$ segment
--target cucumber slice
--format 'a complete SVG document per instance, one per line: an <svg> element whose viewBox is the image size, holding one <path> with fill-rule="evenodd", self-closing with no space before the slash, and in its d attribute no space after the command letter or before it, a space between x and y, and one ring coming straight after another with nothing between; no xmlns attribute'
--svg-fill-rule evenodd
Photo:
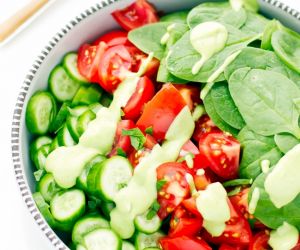
<svg viewBox="0 0 300 250"><path fill-rule="evenodd" d="M97 114L99 110L103 107L100 103L94 103L90 105L89 104L89 109L95 113L96 114Z"/></svg>
<svg viewBox="0 0 300 250"><path fill-rule="evenodd" d="M83 190L86 191L88 190L88 184L87 182L89 173L91 169L94 165L103 161L107 158L101 155L97 155L89 162L85 165L84 169L81 174L77 179L76 184L78 188Z"/></svg>
<svg viewBox="0 0 300 250"><path fill-rule="evenodd" d="M161 250L161 248L155 247L146 247L148 248L144 248L144 250Z"/></svg>
<svg viewBox="0 0 300 250"><path fill-rule="evenodd" d="M140 215L137 216L134 221L137 230L138 230L141 232L148 234L154 233L160 229L162 223L158 215L153 216L153 218L149 220L147 218L148 211L147 210L144 214Z"/></svg>
<svg viewBox="0 0 300 250"><path fill-rule="evenodd" d="M54 228L56 226L56 222L49 209L50 208L48 204L45 201L41 193L37 192L33 194L33 198L39 210L49 225L49 226Z"/></svg>
<svg viewBox="0 0 300 250"><path fill-rule="evenodd" d="M83 76L79 73L77 65L77 61L78 57L77 53L73 52L66 54L63 60L63 66L67 72L70 77L74 80L81 83L89 83L89 81Z"/></svg>
<svg viewBox="0 0 300 250"><path fill-rule="evenodd" d="M96 114L92 111L90 110L88 110L82 114L78 119L77 126L77 133L78 131L79 135L82 135L87 128L90 121L94 120L96 118Z"/></svg>
<svg viewBox="0 0 300 250"><path fill-rule="evenodd" d="M67 118L66 125L67 127L70 133L70 134L75 142L78 143L79 139L80 136L78 131L77 129L78 121L78 117L74 116L70 116Z"/></svg>
<svg viewBox="0 0 300 250"><path fill-rule="evenodd" d="M85 210L86 202L84 192L78 189L69 189L71 190L66 190L58 192L53 198L50 203L50 206L51 212L54 218L58 221L64 223L72 223L74 222L84 214Z"/></svg>
<svg viewBox="0 0 300 250"><path fill-rule="evenodd" d="M117 235L116 233L109 229L98 229L89 233L85 236L84 237L84 241L85 245L88 250L121 250L122 245L122 241L121 240Z"/></svg>
<svg viewBox="0 0 300 250"><path fill-rule="evenodd" d="M110 228L109 222L103 218L99 215L95 214L91 214L85 216L77 221L74 226L72 233L72 239L75 244L84 244L84 242L83 237L87 234L97 229L104 228Z"/></svg>
<svg viewBox="0 0 300 250"><path fill-rule="evenodd" d="M56 66L52 71L49 78L49 86L51 91L58 101L62 102L67 101L71 101L80 87L80 83L76 81L73 80L67 73L65 69L61 66Z"/></svg>
<svg viewBox="0 0 300 250"><path fill-rule="evenodd" d="M108 159L101 163L102 167L100 169L99 174L96 180L96 184L97 194L105 200L108 201L112 201L116 193L125 186L126 186L129 181L132 177L133 171L132 167L130 163L126 158L119 156L114 156Z"/></svg>
<svg viewBox="0 0 300 250"><path fill-rule="evenodd" d="M50 152L54 151L55 149L61 146L62 145L59 145L58 139L56 136L50 146Z"/></svg>
<svg viewBox="0 0 300 250"><path fill-rule="evenodd" d="M95 164L91 167L87 176L87 189L89 194L93 195L98 197L97 192L96 183L98 176L98 172L99 174L101 167L102 169L102 162L100 162Z"/></svg>
<svg viewBox="0 0 300 250"><path fill-rule="evenodd" d="M45 167L47 157L49 154L51 150L51 146L48 144L43 146L35 153L35 155L33 157L33 161L37 169L44 169Z"/></svg>
<svg viewBox="0 0 300 250"><path fill-rule="evenodd" d="M89 86L81 86L74 97L72 103L73 106L84 105L89 105L96 102L99 102L100 99L102 94L102 89L96 85L91 85Z"/></svg>
<svg viewBox="0 0 300 250"><path fill-rule="evenodd" d="M89 250L87 249L82 245L77 245L76 248L76 250Z"/></svg>
<svg viewBox="0 0 300 250"><path fill-rule="evenodd" d="M85 105L81 105L81 106L74 107L70 109L69 110L70 114L73 116L78 117L88 110L89 110L89 107Z"/></svg>
<svg viewBox="0 0 300 250"><path fill-rule="evenodd" d="M58 142L59 145L64 146L74 146L76 143L70 133L67 126L66 125L61 129L60 129L57 136Z"/></svg>
<svg viewBox="0 0 300 250"><path fill-rule="evenodd" d="M159 246L159 239L165 236L162 232L158 232L151 234L145 234L141 232L138 232L135 238L135 246L137 250L143 250L150 247L153 248L158 248Z"/></svg>
<svg viewBox="0 0 300 250"><path fill-rule="evenodd" d="M133 244L127 241L123 241L122 244L122 250L135 250L135 248Z"/></svg>
<svg viewBox="0 0 300 250"><path fill-rule="evenodd" d="M53 120L56 115L57 109L56 103L54 98L49 92L43 91L38 91L31 97L28 103L26 111L26 124L29 131L33 134L42 135L47 133L51 124Z"/></svg>
<svg viewBox="0 0 300 250"><path fill-rule="evenodd" d="M63 125L69 113L70 102L64 102L60 108L60 109L52 123L49 129L50 132L52 133L56 133Z"/></svg>
<svg viewBox="0 0 300 250"><path fill-rule="evenodd" d="M111 212L116 206L114 202L102 202L101 206L101 210L104 216L109 220L110 220L110 214Z"/></svg>
<svg viewBox="0 0 300 250"><path fill-rule="evenodd" d="M33 198L39 210L51 228L56 229L67 232L71 230L73 225L74 224L66 223L62 223L57 221L53 216L50 211L48 203L46 203L41 193L37 192L33 194Z"/></svg>
<svg viewBox="0 0 300 250"><path fill-rule="evenodd" d="M100 103L105 107L109 107L112 101L113 97L107 93L106 93L104 94L103 94L100 100Z"/></svg>
<svg viewBox="0 0 300 250"><path fill-rule="evenodd" d="M41 136L39 137L32 142L30 146L30 155L32 162L34 159L34 157L37 152L42 146L51 144L53 142L52 138L51 138L47 136Z"/></svg>
<svg viewBox="0 0 300 250"><path fill-rule="evenodd" d="M61 190L61 189L56 183L52 174L48 173L41 178L41 179L37 185L37 191L39 191L45 200L46 202L50 202L50 201L54 196L55 194Z"/></svg>

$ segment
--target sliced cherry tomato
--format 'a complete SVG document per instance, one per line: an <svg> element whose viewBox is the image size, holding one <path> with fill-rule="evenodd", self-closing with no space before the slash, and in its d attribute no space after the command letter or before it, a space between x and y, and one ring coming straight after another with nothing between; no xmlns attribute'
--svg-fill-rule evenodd
<svg viewBox="0 0 300 250"><path fill-rule="evenodd" d="M147 1L143 0L135 0L137 1L123 9L114 11L112 14L115 19L120 25L122 27L126 30L128 31L137 28L146 24L157 22L159 19L157 15L156 11Z"/></svg>
<svg viewBox="0 0 300 250"><path fill-rule="evenodd" d="M145 104L150 100L151 100L155 93L154 85L153 84L151 80L146 76L142 77L141 77L137 84L137 86L136 90L129 100L126 105L123 109L124 113L124 118L127 119L135 120L139 118L143 110Z"/></svg>
<svg viewBox="0 0 300 250"><path fill-rule="evenodd" d="M184 100L177 89L171 84L165 84L163 88L158 92L156 94L151 101L150 101L145 105L144 110L140 118L137 122L137 126L143 131L147 128L152 126L153 130L153 136L158 140L163 140L168 129L175 118L185 106L186 104Z"/></svg>
<svg viewBox="0 0 300 250"><path fill-rule="evenodd" d="M140 163L143 158L150 154L151 150L147 148L143 148L143 149L136 151L135 149L129 154L128 159L132 165L134 167L135 167Z"/></svg>
<svg viewBox="0 0 300 250"><path fill-rule="evenodd" d="M160 241L161 247L162 245L163 250L212 250L212 249L205 241L198 237L199 238L194 238L185 236L181 236L181 237L172 238L166 237L161 239Z"/></svg>
<svg viewBox="0 0 300 250"><path fill-rule="evenodd" d="M230 196L229 198L232 204L237 208L238 208L239 212L244 215L245 218L248 219L250 218L250 216L248 208L248 196L250 189L251 188L244 188L237 194L233 196Z"/></svg>
<svg viewBox="0 0 300 250"><path fill-rule="evenodd" d="M218 181L218 177L209 169L211 168L198 168L194 176L193 175L194 179L195 186L197 190L202 190L206 189L207 186L212 183ZM197 162L197 157L201 157L201 155L199 155L195 157Z"/></svg>
<svg viewBox="0 0 300 250"><path fill-rule="evenodd" d="M106 43L108 47L110 47L118 45L131 45L131 44L128 39L128 33L124 31L120 30L114 30L116 31L111 31L98 38L93 44L93 45L97 45L101 42L105 42Z"/></svg>
<svg viewBox="0 0 300 250"><path fill-rule="evenodd" d="M160 165L157 169L157 180L166 182L161 188L158 192L157 199L160 205L160 208L158 212L159 217L162 219L166 218L168 214L174 211L175 208L186 198L190 195L190 191L188 182L186 181L185 174L190 171L181 163L175 162L173 163L167 163Z"/></svg>
<svg viewBox="0 0 300 250"><path fill-rule="evenodd" d="M117 153L118 148L123 150L126 154L129 154L133 149L133 147L131 145L130 138L131 137L122 135L122 130L124 129L126 130L134 128L135 126L134 122L130 120L121 120L118 124L117 128L116 133L113 150L112 151L110 154L110 156L118 154Z"/></svg>
<svg viewBox="0 0 300 250"><path fill-rule="evenodd" d="M196 199L195 197L191 197L191 198L186 199L183 201L182 202L183 207L191 213L198 217L201 217L201 215L198 210L196 204Z"/></svg>
<svg viewBox="0 0 300 250"><path fill-rule="evenodd" d="M272 248L268 245L269 237L270 239L270 234L268 230L265 230L260 232L256 234L255 234L249 246L249 250L268 250Z"/></svg>
<svg viewBox="0 0 300 250"><path fill-rule="evenodd" d="M201 103L200 94L200 88L196 86L191 85L177 84L175 85L174 85L179 91L180 93L183 97L186 102L186 103L190 109L191 110L193 110L195 106Z"/></svg>
<svg viewBox="0 0 300 250"><path fill-rule="evenodd" d="M98 68L98 74L101 87L111 94L126 77L128 73L131 69L132 62L132 58L126 47L122 45L119 45L108 48L101 59Z"/></svg>
<svg viewBox="0 0 300 250"><path fill-rule="evenodd" d="M126 46L127 50L128 50L132 57L132 71L137 73L143 61L147 59L148 55L147 55L134 46ZM149 63L146 70L145 75L151 78L152 80L153 76L156 76L158 69L160 65L160 61L155 58L153 58Z"/></svg>
<svg viewBox="0 0 300 250"><path fill-rule="evenodd" d="M180 154L179 152L179 157L183 157L190 153L195 156L196 155L198 155L200 153L199 150L195 144L190 140L186 142L181 149Z"/></svg>
<svg viewBox="0 0 300 250"><path fill-rule="evenodd" d="M248 222L243 216L243 215L239 213L238 209L233 206L230 201L231 200L228 200L228 204L230 208L230 220L226 222L226 226L225 230L221 236L217 237L213 237L205 231L203 237L204 237L210 242L216 244L221 244L225 243L230 245L245 246L246 246L251 242L252 238L252 234L250 226Z"/></svg>
<svg viewBox="0 0 300 250"><path fill-rule="evenodd" d="M222 244L219 249L220 250L242 250L246 248L239 246L234 246L226 244Z"/></svg>
<svg viewBox="0 0 300 250"><path fill-rule="evenodd" d="M197 216L197 217L193 214L188 212L184 207L180 206L178 207L177 207L172 216L170 223L170 228L169 233L168 235L173 238L173 237L188 236L196 236L200 231L202 227L203 221L202 217L201 216Z"/></svg>
<svg viewBox="0 0 300 250"><path fill-rule="evenodd" d="M99 82L98 73L98 66L102 57L104 53L108 46L104 43L100 43L97 47L96 45L92 46L87 44L82 45L79 50L78 53L78 62L77 60L78 69L81 75L82 75L90 81L93 82Z"/></svg>
<svg viewBox="0 0 300 250"><path fill-rule="evenodd" d="M206 134L207 133L214 131L220 131L215 125L209 117L210 116L204 115L196 122L195 126L195 130L193 135L193 139L198 143L202 136Z"/></svg>
<svg viewBox="0 0 300 250"><path fill-rule="evenodd" d="M199 142L200 154L202 154L206 157L209 162L209 166L213 172L214 172L219 176L225 179L235 179L238 175L239 160L240 150L240 143L234 138L230 135L226 133L219 131L221 132L213 132L207 133L201 138Z"/></svg>

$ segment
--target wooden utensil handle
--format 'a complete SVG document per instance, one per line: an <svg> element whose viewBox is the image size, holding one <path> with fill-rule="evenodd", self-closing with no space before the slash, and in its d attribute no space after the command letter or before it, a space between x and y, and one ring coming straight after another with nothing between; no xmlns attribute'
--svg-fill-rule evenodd
<svg viewBox="0 0 300 250"><path fill-rule="evenodd" d="M7 20L0 24L0 43L4 40L9 36L19 27L28 19L34 14L48 2L51 0L31 0L29 3L19 10L9 18Z"/></svg>

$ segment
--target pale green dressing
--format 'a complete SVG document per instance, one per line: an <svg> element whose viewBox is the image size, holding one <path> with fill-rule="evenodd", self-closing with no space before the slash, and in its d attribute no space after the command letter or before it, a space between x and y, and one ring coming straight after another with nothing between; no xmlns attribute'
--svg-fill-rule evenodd
<svg viewBox="0 0 300 250"><path fill-rule="evenodd" d="M217 182L211 184L203 191L198 192L199 195L196 200L197 209L201 214L204 220L203 225L206 230L214 237L220 236L224 231L226 226L226 222L230 219L230 209L228 203L227 193L221 183Z"/></svg>
<svg viewBox="0 0 300 250"><path fill-rule="evenodd" d="M166 45L171 36L170 32L175 28L176 24L172 24L167 27L167 31L162 37L160 42L162 45Z"/></svg>
<svg viewBox="0 0 300 250"><path fill-rule="evenodd" d="M264 185L266 191L269 195L270 199L277 208L280 208L286 205L295 199L300 192L300 144L293 148L282 157L274 168L269 174L266 178Z"/></svg>
<svg viewBox="0 0 300 250"><path fill-rule="evenodd" d="M105 155L111 151L116 131L117 125L121 117L121 107L125 106L128 101L134 92L136 88L139 78L137 75L132 75L122 82L115 92L113 101L108 109L104 107L98 111L96 119L90 122L87 129L80 138L78 145L70 147L60 147L55 150L47 157L46 164L46 170L53 174L55 180L62 188L70 188L76 184L76 179L81 173L86 163L97 154Z"/></svg>
<svg viewBox="0 0 300 250"><path fill-rule="evenodd" d="M220 51L225 47L228 36L228 32L225 26L220 23L213 21L208 21L210 22L205 22L198 25L191 30L190 36L190 40L191 44L196 51L201 54L201 59L193 66L192 70L192 74L196 75L200 70L206 61L212 57L212 56Z"/></svg>
<svg viewBox="0 0 300 250"><path fill-rule="evenodd" d="M251 199L249 205L249 212L250 214L254 214L255 210L256 210L257 204L259 200L260 194L259 188L256 187L253 191Z"/></svg>
<svg viewBox="0 0 300 250"><path fill-rule="evenodd" d="M299 235L297 228L285 222L284 222L282 226L281 226L275 230L271 231L270 236L268 243L272 248L274 250L290 250L294 248L297 244Z"/></svg>
<svg viewBox="0 0 300 250"><path fill-rule="evenodd" d="M123 239L130 238L134 232L134 218L138 215L142 214L147 211L156 199L157 195L156 184L156 168L160 165L166 162L174 162L178 157L180 150L186 141L190 139L194 129L194 122L187 106L177 116L171 125L165 137L165 142L161 145L157 144L148 156L144 157L140 163L135 169L134 174L127 187L122 189L116 196L114 200L116 207L111 214L111 227L118 232Z"/></svg>
<svg viewBox="0 0 300 250"><path fill-rule="evenodd" d="M238 11L241 9L242 9L242 8L244 4L243 0L230 0L230 3L233 10Z"/></svg>
<svg viewBox="0 0 300 250"><path fill-rule="evenodd" d="M266 174L267 173L269 172L270 166L270 161L268 160L262 160L261 162L261 166L262 172Z"/></svg>

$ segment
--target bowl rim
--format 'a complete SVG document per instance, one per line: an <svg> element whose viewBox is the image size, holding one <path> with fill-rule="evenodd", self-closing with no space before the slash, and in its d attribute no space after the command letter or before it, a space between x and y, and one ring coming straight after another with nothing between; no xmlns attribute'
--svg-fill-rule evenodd
<svg viewBox="0 0 300 250"><path fill-rule="evenodd" d="M20 145L21 135L20 131L21 125L22 114L25 110L24 105L29 88L37 72L47 56L62 38L66 35L77 25L85 19L106 7L116 2L123 1L121 0L101 0L100 2L83 11L72 19L56 33L36 58L28 72L22 85L14 108L11 133L11 144L14 173L20 193L27 208L35 222L54 248L52 249L63 250L67 250L69 249L48 224L38 209L33 199L31 190L30 190L26 176L24 172L24 167L20 156L22 154ZM281 10L300 21L300 12L277 0L260 0L263 2Z"/></svg>

